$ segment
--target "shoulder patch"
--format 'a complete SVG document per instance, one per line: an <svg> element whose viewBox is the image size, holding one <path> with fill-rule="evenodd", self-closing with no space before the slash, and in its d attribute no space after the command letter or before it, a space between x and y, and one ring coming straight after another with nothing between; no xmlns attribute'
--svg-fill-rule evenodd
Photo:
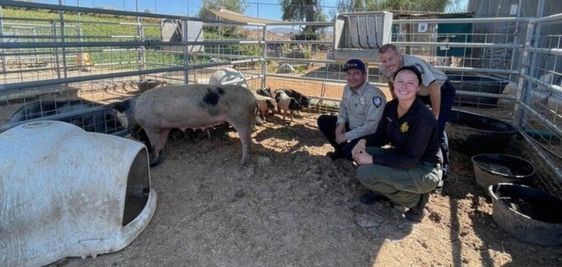
<svg viewBox="0 0 562 267"><path fill-rule="evenodd" d="M378 108L379 107L382 105L382 98L378 96L376 96L372 98L372 102L374 106Z"/></svg>
<svg viewBox="0 0 562 267"><path fill-rule="evenodd" d="M421 74L423 75L424 74L424 70L423 66L419 63L415 63L414 66L415 67L417 68L420 73Z"/></svg>

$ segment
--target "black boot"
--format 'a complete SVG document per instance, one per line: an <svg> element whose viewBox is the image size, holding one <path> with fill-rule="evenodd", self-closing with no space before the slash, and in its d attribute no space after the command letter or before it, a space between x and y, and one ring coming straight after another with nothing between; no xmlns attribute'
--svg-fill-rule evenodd
<svg viewBox="0 0 562 267"><path fill-rule="evenodd" d="M420 195L420 199L416 205L408 210L405 214L405 218L409 221L417 223L421 222L424 216L424 210L427 203L429 199L429 193L424 193Z"/></svg>

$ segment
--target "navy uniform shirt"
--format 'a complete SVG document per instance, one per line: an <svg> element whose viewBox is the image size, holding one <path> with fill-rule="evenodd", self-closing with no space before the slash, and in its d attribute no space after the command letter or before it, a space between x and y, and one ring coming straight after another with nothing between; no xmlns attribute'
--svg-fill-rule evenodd
<svg viewBox="0 0 562 267"><path fill-rule="evenodd" d="M437 128L437 121L431 112L420 100L416 99L408 111L400 118L398 118L397 110L398 100L392 100L387 104L375 135L370 136L367 138L367 146L381 146L389 144L393 147L387 153L373 158L373 163L400 168L411 168L416 166L420 161L424 161L434 163L442 163L443 159L438 139Z"/></svg>
<svg viewBox="0 0 562 267"><path fill-rule="evenodd" d="M379 88L365 81L362 86L355 91L350 88L349 83L345 86L341 102L340 103L340 111L338 115L337 124L348 123L349 131L345 133L347 140L353 140L365 136L373 134L376 130L386 104L386 97Z"/></svg>

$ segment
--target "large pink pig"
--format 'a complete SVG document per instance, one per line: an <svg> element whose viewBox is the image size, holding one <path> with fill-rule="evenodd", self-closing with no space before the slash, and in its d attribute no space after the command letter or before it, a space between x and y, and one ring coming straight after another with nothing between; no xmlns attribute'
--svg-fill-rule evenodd
<svg viewBox="0 0 562 267"><path fill-rule="evenodd" d="M203 129L229 122L238 132L242 147L242 157L239 164L245 165L249 159L249 148L251 141L251 132L254 126L254 121L256 114L256 100L252 92L243 87L234 85L225 85L215 86L203 84L199 85L190 85L168 86L147 91L134 98L114 106L118 110L127 114L129 128L133 136L137 136L139 132L139 127L143 129L150 142L154 155L150 165L158 164L161 160L160 153L165 144L170 130L174 128L184 129Z"/></svg>

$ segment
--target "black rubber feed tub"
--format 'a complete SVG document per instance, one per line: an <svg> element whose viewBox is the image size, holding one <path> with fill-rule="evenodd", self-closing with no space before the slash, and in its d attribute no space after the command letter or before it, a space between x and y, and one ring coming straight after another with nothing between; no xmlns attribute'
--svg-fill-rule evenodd
<svg viewBox="0 0 562 267"><path fill-rule="evenodd" d="M448 122L456 127L447 127L447 133L451 147L469 156L473 156L477 154L494 153L503 153L511 138L516 132L514 126L509 123L499 120L487 117L474 113L452 109L448 116Z"/></svg>
<svg viewBox="0 0 562 267"><path fill-rule="evenodd" d="M457 91L463 91L493 94L502 94L508 82L495 78L489 77L458 75L447 75L450 81ZM457 94L454 104L459 105L487 107L492 107L497 105L498 99L497 97L478 96L474 96Z"/></svg>
<svg viewBox="0 0 562 267"><path fill-rule="evenodd" d="M493 218L496 223L507 232L519 239L525 242L550 246L554 246L562 244L562 200L552 196L547 193L532 187L510 183L499 183L488 188L489 193L492 198L493 208Z"/></svg>
<svg viewBox="0 0 562 267"><path fill-rule="evenodd" d="M530 183L535 172L535 168L532 163L519 157L505 154L478 154L471 158L477 183L485 190L487 190L489 186L499 183L511 183L528 184Z"/></svg>

